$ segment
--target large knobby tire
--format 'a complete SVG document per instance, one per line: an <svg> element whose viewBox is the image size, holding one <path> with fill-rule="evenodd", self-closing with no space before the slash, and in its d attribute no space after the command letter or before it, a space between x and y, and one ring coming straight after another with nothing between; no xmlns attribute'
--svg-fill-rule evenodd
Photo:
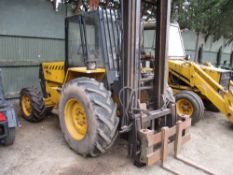
<svg viewBox="0 0 233 175"><path fill-rule="evenodd" d="M61 128L64 135L65 139L70 147L76 152L84 156L97 156L107 151L111 147L115 140L118 134L118 127L119 119L116 115L116 110L117 108L111 97L111 92L105 89L103 83L98 83L95 79L87 78L78 78L71 81L66 84L62 93L59 105L59 115ZM76 113L74 111L77 109Z"/></svg>
<svg viewBox="0 0 233 175"><path fill-rule="evenodd" d="M8 146L13 144L15 140L15 127L11 128L8 128L8 132L6 138L5 137L2 144L5 146Z"/></svg>
<svg viewBox="0 0 233 175"><path fill-rule="evenodd" d="M31 87L27 88L23 88L20 93L20 105L22 113L22 117L26 120L32 122L38 122L44 119L45 115L45 107L42 94L39 89L38 89L35 87Z"/></svg>
<svg viewBox="0 0 233 175"><path fill-rule="evenodd" d="M182 91L175 95L176 101L176 110L177 114L181 116L184 115L190 116L192 119L192 125L193 125L199 121L199 120L203 118L204 114L204 105L202 99L195 93L191 91Z"/></svg>

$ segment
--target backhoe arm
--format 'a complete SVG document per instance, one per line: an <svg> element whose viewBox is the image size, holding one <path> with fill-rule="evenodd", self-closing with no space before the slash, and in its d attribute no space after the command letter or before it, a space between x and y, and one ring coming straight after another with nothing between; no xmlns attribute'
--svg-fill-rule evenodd
<svg viewBox="0 0 233 175"><path fill-rule="evenodd" d="M173 75L180 80L184 82L188 87L197 92L208 99L213 104L223 113L227 116L232 123L233 123L233 110L232 106L233 102L233 96L231 90L227 90L216 81L203 70L199 65L195 63L190 61L180 60L169 60L169 73ZM170 82L171 87L177 86ZM233 83L231 82L230 83L231 86Z"/></svg>

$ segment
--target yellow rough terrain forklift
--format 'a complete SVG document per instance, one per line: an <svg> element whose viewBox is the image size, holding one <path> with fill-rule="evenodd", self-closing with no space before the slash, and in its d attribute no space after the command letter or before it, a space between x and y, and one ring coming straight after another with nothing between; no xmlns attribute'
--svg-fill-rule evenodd
<svg viewBox="0 0 233 175"><path fill-rule="evenodd" d="M159 0L154 3L157 5L157 22L158 20L156 43L157 43L156 54L158 59L155 60L156 64L153 78L142 77L140 70L141 58L141 50L140 46L141 36L141 0L135 0L133 1L121 1L120 9L100 7L94 11L83 12L77 15L65 18L65 62L43 62L40 66L41 91L36 87L22 88L20 95L20 105L22 109L23 118L32 122L37 122L43 119L48 111L56 107L59 111L59 118L61 129L68 144L74 151L85 156L97 156L105 152L113 145L114 141L119 133L127 133L128 137L128 148L129 156L134 159L136 164L151 164L157 161L160 154L153 149L147 154L147 150L148 144L141 144L145 141L151 145L158 143L152 134L160 132L162 126L173 127L176 123L176 116L174 99L172 93L166 84L166 59L167 23L169 23L169 0ZM169 137L169 143L174 141L175 127L172 133ZM155 138L161 138L156 135Z"/></svg>

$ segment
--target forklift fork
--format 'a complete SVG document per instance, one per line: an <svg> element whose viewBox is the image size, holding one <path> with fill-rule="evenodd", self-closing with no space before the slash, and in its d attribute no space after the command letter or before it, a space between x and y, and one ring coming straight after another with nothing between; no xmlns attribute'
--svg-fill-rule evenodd
<svg viewBox="0 0 233 175"><path fill-rule="evenodd" d="M180 161L187 165L199 170L207 174L211 175L215 175L216 174L207 169L195 163L180 156L180 153L181 147L191 139L191 136L189 132L189 128L191 127L191 119L188 117L183 117L182 121L178 121L176 125L170 128L166 127L161 128L161 132L155 133L151 130L145 129L140 130L139 135L140 135L141 145L141 155L140 160L146 164L147 165L152 165L158 162L159 161L161 161L161 167L167 171L171 173L177 175L178 175L182 174L170 168L166 165L166 161L169 154L173 149L171 149L173 146L174 150L174 155L175 159Z"/></svg>

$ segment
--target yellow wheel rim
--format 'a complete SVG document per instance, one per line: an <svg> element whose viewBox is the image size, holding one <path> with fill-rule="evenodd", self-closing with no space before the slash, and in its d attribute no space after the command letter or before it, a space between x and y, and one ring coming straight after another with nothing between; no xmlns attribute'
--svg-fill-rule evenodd
<svg viewBox="0 0 233 175"><path fill-rule="evenodd" d="M181 99L177 101L176 102L176 111L179 116L185 115L190 116L193 114L193 106L190 101L189 101L186 99Z"/></svg>
<svg viewBox="0 0 233 175"><path fill-rule="evenodd" d="M30 98L26 95L23 95L22 98L21 104L23 112L26 117L29 117L31 115L32 111Z"/></svg>
<svg viewBox="0 0 233 175"><path fill-rule="evenodd" d="M87 119L86 114L84 108L80 102L75 99L71 99L66 102L64 110L65 123L68 131L72 137L76 140L81 140L86 136L87 130Z"/></svg>

